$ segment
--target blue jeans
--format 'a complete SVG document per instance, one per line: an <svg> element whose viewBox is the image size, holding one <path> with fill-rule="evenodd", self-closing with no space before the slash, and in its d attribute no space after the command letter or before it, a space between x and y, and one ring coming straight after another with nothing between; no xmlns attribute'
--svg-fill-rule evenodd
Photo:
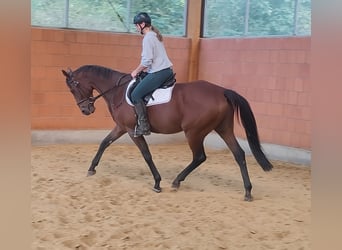
<svg viewBox="0 0 342 250"><path fill-rule="evenodd" d="M171 68L167 68L157 72L147 74L143 79L131 93L131 98L134 105L140 101L138 100L142 100L144 96L152 92L156 89L160 87L172 74L173 76L173 71Z"/></svg>

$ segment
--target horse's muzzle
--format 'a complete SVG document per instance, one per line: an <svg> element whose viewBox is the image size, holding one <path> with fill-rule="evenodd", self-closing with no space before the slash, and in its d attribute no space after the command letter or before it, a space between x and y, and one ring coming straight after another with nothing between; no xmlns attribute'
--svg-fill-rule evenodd
<svg viewBox="0 0 342 250"><path fill-rule="evenodd" d="M84 105L80 106L80 109L83 115L89 115L93 113L94 113L95 109L95 106L91 103L87 104L89 105Z"/></svg>

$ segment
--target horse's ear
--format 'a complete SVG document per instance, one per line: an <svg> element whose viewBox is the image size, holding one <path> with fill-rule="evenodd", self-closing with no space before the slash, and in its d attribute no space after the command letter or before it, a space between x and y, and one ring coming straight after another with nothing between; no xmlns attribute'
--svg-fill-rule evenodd
<svg viewBox="0 0 342 250"><path fill-rule="evenodd" d="M66 77L70 77L72 75L72 71L69 67L67 70L68 71L62 70L62 72Z"/></svg>
<svg viewBox="0 0 342 250"><path fill-rule="evenodd" d="M62 70L62 72L67 78L69 76L67 72L64 70Z"/></svg>

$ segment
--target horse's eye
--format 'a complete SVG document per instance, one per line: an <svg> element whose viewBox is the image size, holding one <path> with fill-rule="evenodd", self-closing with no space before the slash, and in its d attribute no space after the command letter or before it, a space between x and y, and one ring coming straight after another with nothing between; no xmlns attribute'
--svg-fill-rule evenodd
<svg viewBox="0 0 342 250"><path fill-rule="evenodd" d="M79 82L74 80L68 80L67 82L71 89L72 88L76 88L79 84Z"/></svg>
<svg viewBox="0 0 342 250"><path fill-rule="evenodd" d="M73 87L77 87L79 84L79 82L74 80L72 82Z"/></svg>

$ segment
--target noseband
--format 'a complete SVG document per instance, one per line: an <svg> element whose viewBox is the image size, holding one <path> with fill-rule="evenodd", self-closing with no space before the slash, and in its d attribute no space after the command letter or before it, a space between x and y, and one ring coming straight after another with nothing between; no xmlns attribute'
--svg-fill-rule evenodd
<svg viewBox="0 0 342 250"><path fill-rule="evenodd" d="M95 97L88 97L81 100L76 104L79 105L84 102L87 101L90 103L88 104L94 104L95 101L102 96L106 94L115 88L121 86L120 82L121 82L122 79L131 74L124 74L118 79L113 87L101 93ZM75 88L76 86L77 88L80 83L77 81L72 79L69 83L69 85Z"/></svg>

